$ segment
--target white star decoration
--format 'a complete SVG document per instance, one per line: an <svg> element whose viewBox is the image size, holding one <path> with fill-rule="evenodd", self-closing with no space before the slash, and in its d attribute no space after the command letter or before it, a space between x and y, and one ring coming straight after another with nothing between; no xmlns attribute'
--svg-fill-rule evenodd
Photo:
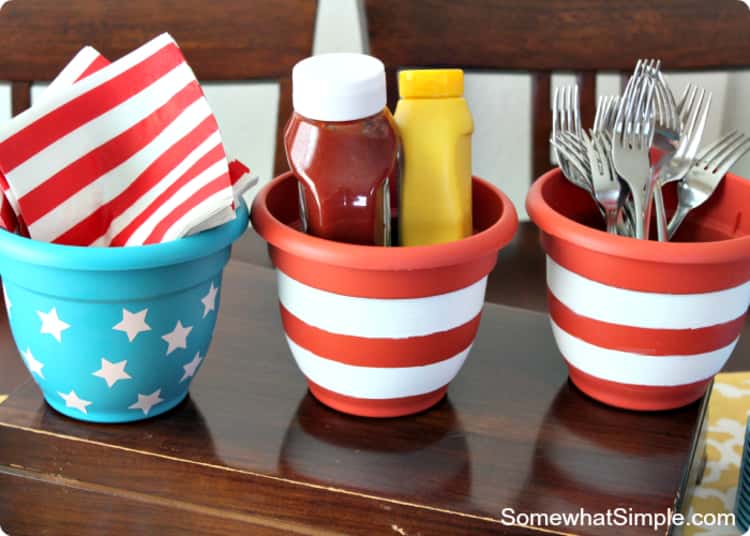
<svg viewBox="0 0 750 536"><path fill-rule="evenodd" d="M12 317L11 316L12 303L7 294L6 288L5 288L4 284L2 285L4 300L5 302L8 315L8 318Z"/></svg>
<svg viewBox="0 0 750 536"><path fill-rule="evenodd" d="M152 327L147 323L148 307L136 313L122 307L122 320L110 329L120 331L127 336L129 342L133 343L141 333L153 331ZM115 363L102 356L99 370L91 371L93 367L89 368L89 374L102 379L110 390L120 381L134 380L127 370L129 360L125 358ZM40 333L52 336L57 342L62 344L62 334L73 326L60 318L56 307L52 307L49 312L35 311L41 322ZM147 418L155 406L165 402L161 395L162 387L149 394L140 393L136 380L126 384L133 394L137 394L137 400L127 407L131 410L141 410ZM173 330L160 337L167 343L166 357L180 349L188 350L188 338L195 326L185 325L178 319ZM87 415L89 406L98 402L81 398L73 388L68 393L57 391L67 408L71 408ZM46 364L38 360L27 346L26 352L20 352L29 372L39 380L46 380L44 371ZM220 289L212 281L206 295L201 300L203 307L203 319L216 310ZM195 376L205 357L197 351L189 362L181 365L184 371L178 383L182 384ZM4 285L1 286L9 318L12 306ZM108 315L103 319L106 334L113 318ZM67 345L72 343L69 337L75 337L78 331L74 330L73 335L66 335ZM63 306L63 314L75 323L78 319L70 317ZM95 380L90 380L99 385Z"/></svg>
<svg viewBox="0 0 750 536"><path fill-rule="evenodd" d="M187 338L192 329L191 325L186 327L182 325L181 321L178 321L175 328L172 332L165 334L161 338L168 343L168 347L166 355L170 354L178 348L187 349Z"/></svg>
<svg viewBox="0 0 750 536"><path fill-rule="evenodd" d="M215 311L216 303L216 298L218 293L218 289L214 285L212 281L210 289L207 295L201 299L204 307L203 318L207 316L210 311Z"/></svg>
<svg viewBox="0 0 750 536"><path fill-rule="evenodd" d="M124 360L116 363L113 363L102 357L101 362L101 368L93 373L92 374L105 380L110 389L117 381L131 379L132 377L124 370L128 360Z"/></svg>
<svg viewBox="0 0 750 536"><path fill-rule="evenodd" d="M70 325L60 319L56 310L56 308L52 308L49 313L44 313L40 311L36 311L42 323L40 333L52 335L58 342L61 342L61 336L62 332L70 328Z"/></svg>
<svg viewBox="0 0 750 536"><path fill-rule="evenodd" d="M129 342L133 342L139 333L150 331L151 327L147 324L145 320L148 313L148 308L136 313L132 313L126 309L123 308L123 320L112 328L114 330L123 332L127 334Z"/></svg>
<svg viewBox="0 0 750 536"><path fill-rule="evenodd" d="M183 366L185 372L184 373L179 383L181 383L188 378L194 376L198 367L203 360L197 352L194 359L190 362Z"/></svg>
<svg viewBox="0 0 750 536"><path fill-rule="evenodd" d="M65 400L66 407L73 408L77 409L87 415L87 406L92 404L92 402L84 400L78 397L74 390L72 390L67 394L60 392L57 393Z"/></svg>
<svg viewBox="0 0 750 536"><path fill-rule="evenodd" d="M158 389L149 395L138 394L138 400L127 409L141 409L145 415L149 415L148 414L153 406L158 404L164 400L159 396L162 389Z"/></svg>
<svg viewBox="0 0 750 536"><path fill-rule="evenodd" d="M34 358L29 347L22 355L31 373L36 373L40 378L45 379L42 370L44 364Z"/></svg>

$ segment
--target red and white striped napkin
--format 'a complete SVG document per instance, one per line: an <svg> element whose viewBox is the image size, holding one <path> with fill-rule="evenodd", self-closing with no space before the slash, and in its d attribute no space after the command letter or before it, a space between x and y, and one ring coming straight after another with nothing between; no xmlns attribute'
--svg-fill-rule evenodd
<svg viewBox="0 0 750 536"><path fill-rule="evenodd" d="M16 232L18 227L17 219L15 213L12 208L4 193L0 191L0 227L12 232Z"/></svg>
<svg viewBox="0 0 750 536"><path fill-rule="evenodd" d="M111 64L91 46L81 50L30 109L0 127L0 170L8 184L0 184L18 227L25 226L32 238L56 243L102 246L140 245L172 240L231 220L234 216L233 182L236 190L248 184L241 164L230 173L217 124L195 76L172 38L165 33Z"/></svg>
<svg viewBox="0 0 750 536"><path fill-rule="evenodd" d="M68 86L109 64L108 60L91 47L84 47L58 75L45 90L39 98L43 100L54 94L57 89ZM16 200L4 175L0 174L0 227L12 232L17 232L28 236L28 232L24 225L18 225L21 218L20 211Z"/></svg>
<svg viewBox="0 0 750 536"><path fill-rule="evenodd" d="M218 226L234 219L234 211L243 194L258 183L258 177L250 176L250 169L236 159L229 163L229 175L234 197L233 206L223 209L220 213L213 215L189 230L185 235L189 235ZM110 64L108 60L92 47L88 46L82 49L68 64L46 89L40 99L46 98L60 88L74 83Z"/></svg>
<svg viewBox="0 0 750 536"><path fill-rule="evenodd" d="M40 97L41 100L45 100L59 91L68 87L94 73L111 64L111 62L91 46L86 46L80 50L51 83L49 84Z"/></svg>

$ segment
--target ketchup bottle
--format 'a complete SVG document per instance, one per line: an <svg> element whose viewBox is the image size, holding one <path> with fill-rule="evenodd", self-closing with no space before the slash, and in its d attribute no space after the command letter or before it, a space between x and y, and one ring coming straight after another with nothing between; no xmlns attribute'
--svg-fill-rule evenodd
<svg viewBox="0 0 750 536"><path fill-rule="evenodd" d="M285 129L284 141L288 162L300 185L300 208L303 230L318 237L344 242L368 245L390 245L390 214L389 181L395 168L398 145L395 123L386 106L386 88L384 64L376 58L361 54L339 53L314 56L297 63L292 72L294 112Z"/></svg>

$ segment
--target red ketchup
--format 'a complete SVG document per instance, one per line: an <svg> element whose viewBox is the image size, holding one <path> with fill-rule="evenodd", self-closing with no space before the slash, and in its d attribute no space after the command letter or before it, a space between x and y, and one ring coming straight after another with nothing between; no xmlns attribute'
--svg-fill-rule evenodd
<svg viewBox="0 0 750 536"><path fill-rule="evenodd" d="M395 124L386 106L385 70L382 62L370 56L358 54L325 54L304 59L294 67L292 76L294 112L286 127L284 141L288 162L300 185L301 218L306 232L319 237L342 242L370 245L390 245L390 214L389 181L394 172L398 143Z"/></svg>

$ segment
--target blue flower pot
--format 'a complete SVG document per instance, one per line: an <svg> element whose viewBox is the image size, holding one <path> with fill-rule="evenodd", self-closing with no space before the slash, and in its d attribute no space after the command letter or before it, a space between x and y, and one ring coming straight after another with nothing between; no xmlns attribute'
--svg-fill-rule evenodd
<svg viewBox="0 0 750 536"><path fill-rule="evenodd" d="M92 248L58 245L31 240L0 230L0 268L11 330L20 355L50 406L69 417L86 421L114 423L142 420L164 413L178 404L186 397L191 382L204 360L212 338L219 306L223 269L230 257L231 245L247 229L248 209L241 203L235 220L199 234L163 244L118 248Z"/></svg>

